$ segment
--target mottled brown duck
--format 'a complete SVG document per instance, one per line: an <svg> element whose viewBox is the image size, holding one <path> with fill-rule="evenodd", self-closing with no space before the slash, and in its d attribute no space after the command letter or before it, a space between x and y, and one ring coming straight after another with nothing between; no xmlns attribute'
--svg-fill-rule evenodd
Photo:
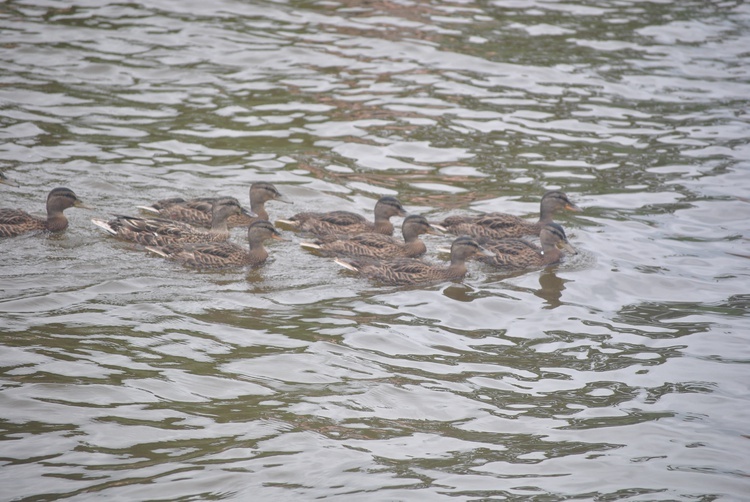
<svg viewBox="0 0 750 502"><path fill-rule="evenodd" d="M248 238L249 248L229 242L175 244L159 247L146 246L147 249L159 255L179 262L189 267L201 269L212 269L233 267L254 266L260 265L266 261L268 253L263 244L267 240L271 239L284 240L272 224L264 220L259 220L248 226Z"/></svg>
<svg viewBox="0 0 750 502"><path fill-rule="evenodd" d="M299 244L304 248L315 250L325 256L355 256L385 259L400 257L415 258L425 254L427 249L425 244L419 237L423 234L443 235L440 231L436 229L421 215L410 215L405 218L402 227L403 241L395 237L376 233L367 233L330 239L323 239L312 242L303 242Z"/></svg>
<svg viewBox="0 0 750 502"><path fill-rule="evenodd" d="M121 239L147 246L164 246L176 243L209 242L222 242L231 237L227 222L231 216L248 213L234 198L218 198L213 202L212 219L211 226L209 230L193 226L187 223L160 218L143 218L119 215L109 221L98 219L90 220L96 225L102 228L110 234Z"/></svg>
<svg viewBox="0 0 750 502"><path fill-rule="evenodd" d="M529 235L538 235L544 225L553 221L554 214L562 210L578 212L582 210L569 199L566 194L560 191L548 191L542 198L540 205L540 219L536 222L529 221L514 215L503 213L491 213L475 216L454 216L446 218L439 226L445 228L447 232L457 235L468 235L479 238L499 239Z"/></svg>
<svg viewBox="0 0 750 502"><path fill-rule="evenodd" d="M48 195L46 204L47 214L47 219L31 215L23 210L4 208L0 210L0 237L11 237L34 231L43 231L58 232L68 228L68 221L63 212L66 208L75 207L86 207L73 191L67 188L61 187L52 190Z"/></svg>
<svg viewBox="0 0 750 502"><path fill-rule="evenodd" d="M175 198L161 200L150 206L139 206L140 209L157 214L162 217L191 224L196 226L209 227L211 223L211 217L212 205L218 197L204 197L191 199ZM292 204L278 190L273 184L266 182L252 183L249 190L250 210L242 214L231 216L228 221L228 227L248 226L256 220L268 220L269 216L265 208L265 202L276 201Z"/></svg>
<svg viewBox="0 0 750 502"><path fill-rule="evenodd" d="M295 229L312 233L319 236L342 234L351 235L366 233L377 233L392 236L394 228L389 219L394 216L406 216L406 212L397 198L390 196L383 196L377 202L374 209L374 222L369 221L363 216L348 211L312 212L300 213L287 220L278 220L276 222L291 226Z"/></svg>
<svg viewBox="0 0 750 502"><path fill-rule="evenodd" d="M454 240L451 247L451 260L450 265L446 266L430 264L415 258L404 258L379 261L368 258L337 258L333 261L346 268L355 271L371 279L387 284L398 285L421 284L461 280L467 273L466 260L483 256L490 256L490 252L479 245L474 238L463 236Z"/></svg>
<svg viewBox="0 0 750 502"><path fill-rule="evenodd" d="M540 232L540 247L523 239L514 238L495 240L480 240L482 246L492 252L492 256L481 256L478 260L496 267L511 270L516 270L541 267L557 263L563 258L565 252L573 255L578 253L574 247L569 243L563 228L558 223L547 223Z"/></svg>

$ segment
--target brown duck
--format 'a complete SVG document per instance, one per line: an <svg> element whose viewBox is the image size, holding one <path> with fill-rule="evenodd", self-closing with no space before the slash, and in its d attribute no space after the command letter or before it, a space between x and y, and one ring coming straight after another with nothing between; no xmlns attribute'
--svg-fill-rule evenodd
<svg viewBox="0 0 750 502"><path fill-rule="evenodd" d="M367 277L383 283L395 285L422 284L447 281L454 281L462 279L467 274L466 261L470 259L482 256L490 256L490 252L479 245L472 237L463 236L454 240L451 247L451 262L449 266L433 265L415 258L403 258L387 261L378 261L367 258L337 258L333 261L346 268L355 271Z"/></svg>
<svg viewBox="0 0 750 502"><path fill-rule="evenodd" d="M86 207L73 191L67 188L61 187L52 190L48 195L46 204L47 214L46 219L34 216L22 210L4 208L0 210L0 237L11 237L20 235L28 232L44 230L52 232L58 232L68 228L68 221L63 212L66 208L75 207Z"/></svg>
<svg viewBox="0 0 750 502"><path fill-rule="evenodd" d="M213 203L211 228L207 230L182 222L159 218L143 218L119 215L108 221L92 218L92 222L112 235L125 240L148 246L164 246L175 243L206 242L219 242L227 240L230 236L227 220L234 215L249 213L233 198L216 198Z"/></svg>
<svg viewBox="0 0 750 502"><path fill-rule="evenodd" d="M497 240L480 240L483 247L492 252L492 256L482 256L477 260L504 269L523 269L537 267L542 267L559 262L563 257L563 251L573 254L577 254L575 248L569 243L562 227L556 223L548 223L542 227L540 234L541 248L523 239L513 238Z"/></svg>
<svg viewBox="0 0 750 502"><path fill-rule="evenodd" d="M210 227L211 223L212 205L218 198L214 197L204 197L191 199L175 198L161 200L150 206L138 206L143 210L158 214L162 217L191 224L197 226ZM228 227L247 226L257 220L269 220L268 214L265 208L265 203L271 201L290 203L278 190L273 184L265 182L252 183L249 190L250 210L240 214L231 216L228 221Z"/></svg>
<svg viewBox="0 0 750 502"><path fill-rule="evenodd" d="M542 198L540 205L540 219L536 222L531 222L516 216L505 213L489 213L477 216L454 216L446 218L439 226L445 228L447 232L457 235L468 235L480 238L501 239L511 237L520 237L526 235L538 235L545 224L553 221L554 214L560 210L581 211L579 207L569 200L566 194L560 191L548 191Z"/></svg>
<svg viewBox="0 0 750 502"><path fill-rule="evenodd" d="M248 237L249 249L230 242L208 243L190 243L186 244L180 243L159 247L146 246L147 249L159 255L179 262L192 268L209 269L249 266L256 266L265 262L269 254L262 244L269 239L284 240L272 224L264 220L259 220L248 226Z"/></svg>
<svg viewBox="0 0 750 502"><path fill-rule="evenodd" d="M361 215L347 211L315 212L300 213L287 220L277 220L277 222L291 226L296 229L313 233L319 236L338 234L353 235L363 233L377 233L392 236L394 228L389 219L394 216L405 216L406 212L397 198L390 196L383 196L377 202L374 209L374 222L369 221Z"/></svg>
<svg viewBox="0 0 750 502"><path fill-rule="evenodd" d="M391 236L375 233L367 233L328 239L324 238L314 242L303 242L299 244L304 248L317 250L325 256L354 256L386 259L400 257L416 258L426 253L427 248L419 236L423 234L443 235L442 233L430 225L428 221L421 215L410 215L405 218L402 227L403 241Z"/></svg>

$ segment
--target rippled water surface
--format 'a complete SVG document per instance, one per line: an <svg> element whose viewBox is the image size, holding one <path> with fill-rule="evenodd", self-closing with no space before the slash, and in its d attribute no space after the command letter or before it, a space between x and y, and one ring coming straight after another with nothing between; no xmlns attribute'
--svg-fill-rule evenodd
<svg viewBox="0 0 750 502"><path fill-rule="evenodd" d="M92 209L69 209L70 229L58 235L29 235L0 241L0 491L4 500L746 500L750 489L750 320L748 221L750 217L750 7L740 1L458 1L454 2L240 1L66 2L8 1L0 5L0 167L18 186L1 185L2 205L42 213L47 192L57 186L70 186ZM253 270L194 272L104 235L89 218L138 213L136 207L169 196L233 195L246 202L250 182L270 181L295 204L268 203L272 220L306 210L346 209L369 215L378 196L396 194L409 210L436 220L451 215L500 211L535 217L543 191L561 188L584 212L557 217L580 254L545 270L506 274L472 262L464 282L398 288L369 282L298 246L305 236L286 231L287 242L272 242L268 264ZM449 237L427 236L428 258L442 261Z"/></svg>

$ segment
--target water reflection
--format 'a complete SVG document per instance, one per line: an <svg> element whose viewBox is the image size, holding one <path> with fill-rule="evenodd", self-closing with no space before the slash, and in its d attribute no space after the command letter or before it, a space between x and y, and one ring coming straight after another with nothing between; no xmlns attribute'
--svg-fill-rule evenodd
<svg viewBox="0 0 750 502"><path fill-rule="evenodd" d="M464 284L458 285L452 285L447 287L442 290L443 294L448 298L461 302L469 302L473 301L474 297L471 293L475 293L474 289L469 286Z"/></svg>
<svg viewBox="0 0 750 502"><path fill-rule="evenodd" d="M543 308L553 309L561 305L561 301L562 293L565 289L565 283L570 282L570 280L563 279L557 276L553 270L547 269L542 271L539 277L539 282L540 288L533 293L547 302L547 306Z"/></svg>

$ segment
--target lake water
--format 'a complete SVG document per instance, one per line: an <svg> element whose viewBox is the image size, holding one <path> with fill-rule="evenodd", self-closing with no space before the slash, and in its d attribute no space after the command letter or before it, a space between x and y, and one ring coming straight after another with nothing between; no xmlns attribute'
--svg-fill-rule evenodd
<svg viewBox="0 0 750 502"><path fill-rule="evenodd" d="M19 186L0 185L2 205L41 213L49 189L68 185L93 209L70 209L67 232L0 240L0 491L2 500L669 500L747 500L750 493L750 309L748 225L750 207L750 5L732 1L371 1L157 1L147 2L20 0L0 6L0 169ZM270 261L258 270L192 271L107 236L89 220L115 214L138 214L137 206L170 196L232 195L245 202L250 182L271 181L294 205L268 203L272 220L308 210L348 209L370 216L377 197L396 194L408 210L436 220L450 215L500 211L535 217L544 191L561 188L584 212L558 216L579 254L551 268L507 275L475 262L463 282L399 288L370 282L298 247L305 236L286 231L287 242L269 243ZM449 237L427 236L428 259L442 260Z"/></svg>

